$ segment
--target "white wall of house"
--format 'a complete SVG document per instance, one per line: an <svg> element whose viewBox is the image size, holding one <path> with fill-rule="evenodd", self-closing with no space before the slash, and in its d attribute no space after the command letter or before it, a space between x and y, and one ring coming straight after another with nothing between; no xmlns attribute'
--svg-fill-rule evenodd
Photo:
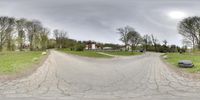
<svg viewBox="0 0 200 100"><path fill-rule="evenodd" d="M89 48L87 44L85 48L87 51Z"/></svg>
<svg viewBox="0 0 200 100"><path fill-rule="evenodd" d="M96 44L92 44L92 49L91 47L92 50L96 49Z"/></svg>

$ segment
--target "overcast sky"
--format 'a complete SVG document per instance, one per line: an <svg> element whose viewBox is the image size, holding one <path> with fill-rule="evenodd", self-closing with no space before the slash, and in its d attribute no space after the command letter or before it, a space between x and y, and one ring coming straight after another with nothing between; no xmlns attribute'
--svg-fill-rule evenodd
<svg viewBox="0 0 200 100"><path fill-rule="evenodd" d="M119 35L116 30L117 28L126 26L127 25L134 27L136 31L140 32L142 35L147 34L154 34L161 42L165 39L171 44L181 45L182 37L178 34L177 27L177 23L182 19L186 17L191 16L200 15L200 1L196 0L0 0L0 16L8 16L20 18L35 19L40 20L44 25L52 30L55 29L59 29L67 31L69 33L69 37L80 40L93 40L101 42L121 43L119 40Z"/></svg>

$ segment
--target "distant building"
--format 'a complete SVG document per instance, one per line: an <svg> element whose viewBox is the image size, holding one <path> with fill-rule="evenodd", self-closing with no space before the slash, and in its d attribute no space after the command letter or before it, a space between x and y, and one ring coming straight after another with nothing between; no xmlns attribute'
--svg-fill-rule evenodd
<svg viewBox="0 0 200 100"><path fill-rule="evenodd" d="M91 49L93 50L97 49L97 48L96 44L91 44Z"/></svg>
<svg viewBox="0 0 200 100"><path fill-rule="evenodd" d="M114 48L110 47L103 47L103 50L112 50Z"/></svg>
<svg viewBox="0 0 200 100"><path fill-rule="evenodd" d="M124 46L120 49L124 51L126 50L131 51L131 46L129 45L125 46Z"/></svg>
<svg viewBox="0 0 200 100"><path fill-rule="evenodd" d="M100 45L95 42L89 41L86 43L86 45L85 49L88 50L101 50L102 48Z"/></svg>

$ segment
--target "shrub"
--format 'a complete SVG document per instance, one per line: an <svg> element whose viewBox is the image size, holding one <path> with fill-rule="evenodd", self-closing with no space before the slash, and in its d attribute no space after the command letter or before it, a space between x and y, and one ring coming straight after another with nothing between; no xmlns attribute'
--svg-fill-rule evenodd
<svg viewBox="0 0 200 100"><path fill-rule="evenodd" d="M85 47L83 44L78 44L76 45L75 46L75 50L78 51L83 51Z"/></svg>

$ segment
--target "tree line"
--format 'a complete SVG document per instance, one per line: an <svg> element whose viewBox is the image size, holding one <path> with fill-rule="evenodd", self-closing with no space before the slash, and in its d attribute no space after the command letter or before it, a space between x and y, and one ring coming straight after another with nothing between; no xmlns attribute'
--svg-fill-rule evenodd
<svg viewBox="0 0 200 100"><path fill-rule="evenodd" d="M40 21L34 20L31 21L23 18L21 19L15 19L17 18L2 16L4 17L0 17L0 49L1 51L4 49L11 51L17 49L15 48L19 48L19 50L23 50L23 48L27 48L27 47L31 50L43 50L47 48L48 35L50 31L47 28L43 27L42 23ZM27 44L29 45L26 45Z"/></svg>
<svg viewBox="0 0 200 100"><path fill-rule="evenodd" d="M12 51L17 50L21 51L28 50L32 51L43 50L54 48L67 48L71 50L82 51L84 50L86 44L90 42L91 41L76 41L78 40L68 38L68 33L64 31L56 29L52 31L49 29L43 26L43 24L38 20L30 20L23 18L18 19L18 18L3 16L1 16L0 19L0 51ZM113 44L109 44L97 43L101 46L112 46L115 50L115 47L118 47L118 44L117 46Z"/></svg>
<svg viewBox="0 0 200 100"><path fill-rule="evenodd" d="M69 48L72 50L83 50L88 41L79 41L72 39L68 38L68 34L67 32L56 29L51 32L48 28L44 27L42 23L40 21L36 20L30 20L23 18L18 19L13 17L1 16L0 19L0 51L5 50L12 51L17 50L24 51L22 50L28 49L32 51L37 50L45 50L51 48ZM160 52L175 52L184 51L189 47L193 47L193 49L200 49L200 17L196 16L192 17L190 17L186 18L179 22L178 27L178 32L184 37L183 41L184 47L180 47L175 45L168 45L168 42L164 39L161 44L158 39L152 34L147 34L142 36L142 35L133 28L129 26L121 27L123 28L118 28L117 30L120 35L120 39L124 44L125 50L128 51L128 47L132 47L131 48L132 51L137 50L142 50ZM113 44L107 44L99 43L100 46L110 46L114 49L119 49L123 46L119 45ZM50 34L54 34L52 38L49 38Z"/></svg>
<svg viewBox="0 0 200 100"><path fill-rule="evenodd" d="M23 18L18 19L13 17L1 16L0 19L0 51L11 51L18 50L22 51L27 50L34 51L50 49L55 48L67 48L71 50L82 51L84 50L85 46L89 41L76 41L78 40L68 38L68 33L65 31L60 30L56 29L52 31L49 29L43 26L43 24L38 20L30 20ZM110 44L110 46L115 47L117 47L113 44ZM104 44L99 43L99 45L104 46ZM109 44L105 44L105 46L107 45Z"/></svg>
<svg viewBox="0 0 200 100"><path fill-rule="evenodd" d="M120 40L124 43L125 51L129 51L129 47L131 47L131 51L138 50L146 51L163 52L185 52L187 50L187 46L180 47L176 45L168 45L168 44L167 40L165 40L161 41L163 42L162 44L158 42L160 41L152 34L147 34L143 36L132 27L128 26L124 26L126 27L118 28L117 30L120 35Z"/></svg>
<svg viewBox="0 0 200 100"><path fill-rule="evenodd" d="M4 51L2 50L8 51L21 50L19 51L28 50L32 51L41 50L45 50L51 48L60 48L75 47L76 44L77 46L80 42L77 41L72 39L69 39L68 36L67 32L56 29L52 32L47 28L43 26L41 22L37 20L30 20L23 18L19 19L12 17L3 16L1 17L0 18L0 51ZM53 38L49 38L51 33L52 34L53 34Z"/></svg>
<svg viewBox="0 0 200 100"><path fill-rule="evenodd" d="M178 23L178 33L183 36L183 40L182 41L183 47L179 48L181 47L174 45L168 45L167 47L167 42L168 41L164 40L162 46L159 42L158 44L158 39L154 38L156 37L152 35L144 35L142 38L141 36L138 32L134 30L134 28L127 26L123 28L119 28L118 31L119 32L121 36L120 40L125 44L125 46L126 48L128 44L132 46L132 51L135 47L139 47L136 45L142 45L142 47L146 50L150 51L165 52L167 51L168 52L174 51L174 48L176 48L175 52L176 51L186 51L188 47L192 48L194 50L200 50L200 17L198 16L193 16L185 18ZM154 46L154 50L153 48Z"/></svg>

